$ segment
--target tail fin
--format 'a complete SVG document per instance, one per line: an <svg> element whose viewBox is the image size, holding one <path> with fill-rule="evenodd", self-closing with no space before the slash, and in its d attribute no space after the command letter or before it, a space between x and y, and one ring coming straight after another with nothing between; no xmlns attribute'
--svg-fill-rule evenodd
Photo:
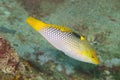
<svg viewBox="0 0 120 80"><path fill-rule="evenodd" d="M43 22L34 18L30 16L30 18L29 16L26 20L26 22L30 25L37 31L38 31L46 26L46 23Z"/></svg>

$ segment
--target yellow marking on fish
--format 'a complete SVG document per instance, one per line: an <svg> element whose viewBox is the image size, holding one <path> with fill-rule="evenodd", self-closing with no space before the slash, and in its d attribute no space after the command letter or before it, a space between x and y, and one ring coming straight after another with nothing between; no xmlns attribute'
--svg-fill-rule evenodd
<svg viewBox="0 0 120 80"><path fill-rule="evenodd" d="M51 24L47 24L32 17L28 17L26 21L27 22L37 31L41 30L41 29L49 27L47 28L54 28L58 29L63 32L71 32L73 31L69 29L69 28L55 25Z"/></svg>
<svg viewBox="0 0 120 80"><path fill-rule="evenodd" d="M28 17L26 21L28 23L37 31L41 30L43 28L48 27L46 26L48 25L43 22L36 19L32 17Z"/></svg>
<svg viewBox="0 0 120 80"><path fill-rule="evenodd" d="M86 39L82 36L80 36L80 40L84 40Z"/></svg>
<svg viewBox="0 0 120 80"><path fill-rule="evenodd" d="M69 28L61 26L50 24L48 24L46 25L50 28L54 28L58 29L63 32L71 32L73 31L69 29Z"/></svg>
<svg viewBox="0 0 120 80"><path fill-rule="evenodd" d="M80 61L91 63L95 64L99 64L99 61L94 50L90 44L83 36L79 36L79 35L73 32L73 31L66 27L54 25L52 24L47 24L34 18L30 17L28 18L26 19L28 20L26 20L29 25L30 25L37 31L50 43L56 48L59 50L63 51L67 56L68 54L68 56Z"/></svg>
<svg viewBox="0 0 120 80"><path fill-rule="evenodd" d="M97 65L98 63L99 65L99 61L97 57L96 58L96 54L93 50L87 49L82 51L82 56L86 56L86 53L94 53L92 54L87 54L88 57L89 55L88 60L92 60L93 63Z"/></svg>

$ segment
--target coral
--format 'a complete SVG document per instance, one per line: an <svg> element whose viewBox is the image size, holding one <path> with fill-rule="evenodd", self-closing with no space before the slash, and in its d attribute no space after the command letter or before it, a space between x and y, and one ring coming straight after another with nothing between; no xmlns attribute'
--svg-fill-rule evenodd
<svg viewBox="0 0 120 80"><path fill-rule="evenodd" d="M7 42L4 38L0 37L0 69L5 73L14 74L17 68L18 62L19 64L19 59L16 52L10 45L8 42L8 40Z"/></svg>
<svg viewBox="0 0 120 80"><path fill-rule="evenodd" d="M17 68L15 73L10 75L11 74L6 74L0 71L0 80L30 80L28 79L33 80L44 80L43 77L44 75L40 72L34 70L37 70L33 68L35 67L31 66L31 64L29 62L23 59L20 59L20 64L19 62L18 68Z"/></svg>

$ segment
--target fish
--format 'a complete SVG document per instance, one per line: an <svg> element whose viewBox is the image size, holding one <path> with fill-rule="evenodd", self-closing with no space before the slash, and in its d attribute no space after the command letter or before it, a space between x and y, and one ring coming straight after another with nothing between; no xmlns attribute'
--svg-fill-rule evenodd
<svg viewBox="0 0 120 80"><path fill-rule="evenodd" d="M91 46L89 41L83 36L81 34L79 35L72 30L67 27L62 26L58 25L50 24L44 22L30 16L26 19L26 22L34 29L38 32L53 46L57 49L63 52L68 56L76 60L88 63L91 63L96 65L99 64L99 61L96 53L92 46Z"/></svg>

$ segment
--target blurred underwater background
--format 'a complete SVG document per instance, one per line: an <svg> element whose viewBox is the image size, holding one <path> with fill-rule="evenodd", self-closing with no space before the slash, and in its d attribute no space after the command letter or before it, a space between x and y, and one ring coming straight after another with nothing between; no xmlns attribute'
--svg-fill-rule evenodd
<svg viewBox="0 0 120 80"><path fill-rule="evenodd" d="M0 80L120 80L120 0L0 0ZM47 23L59 25L66 26L73 30L75 32L79 34L83 34L88 40L94 48L100 61L99 65L90 64L75 60L67 56L62 52L56 49L49 43L37 32L28 25L25 20L28 16L32 16Z"/></svg>

